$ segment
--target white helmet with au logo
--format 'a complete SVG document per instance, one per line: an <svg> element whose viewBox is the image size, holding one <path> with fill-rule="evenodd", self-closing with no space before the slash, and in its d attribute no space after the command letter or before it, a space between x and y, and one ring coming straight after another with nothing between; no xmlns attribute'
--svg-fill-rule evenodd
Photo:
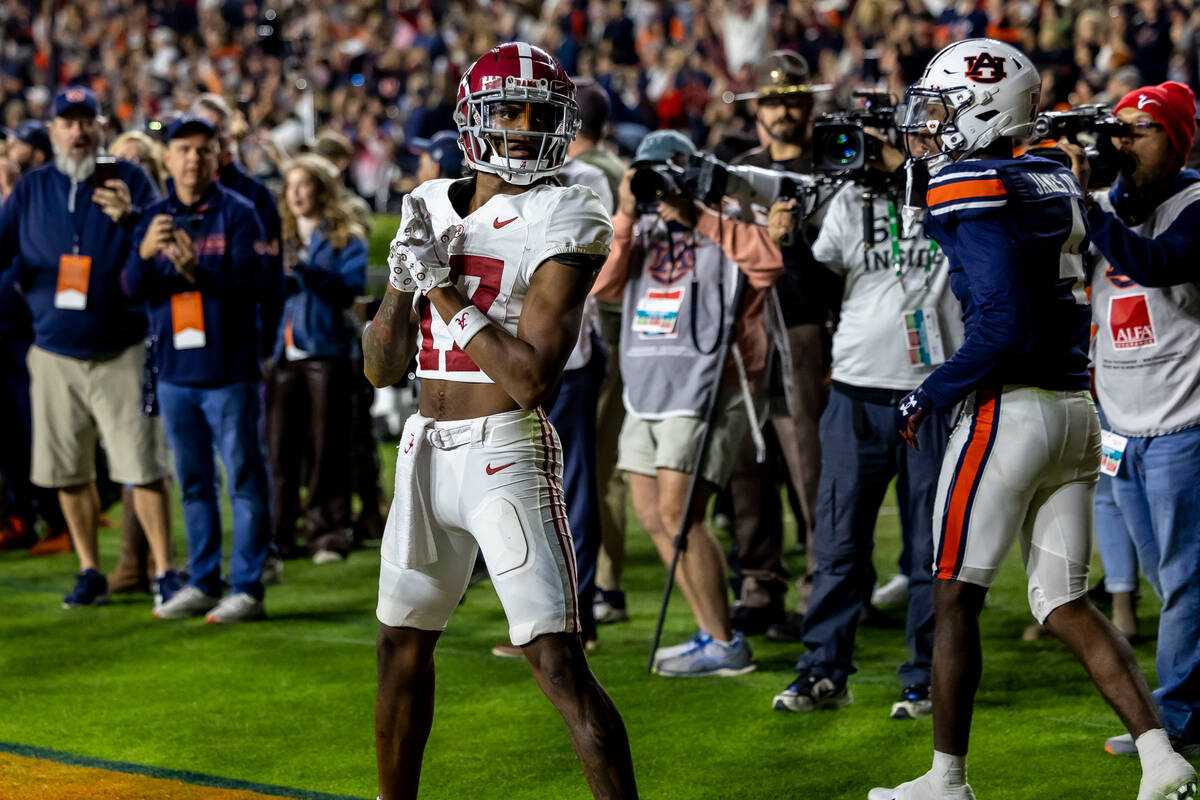
<svg viewBox="0 0 1200 800"><path fill-rule="evenodd" d="M951 161L969 156L1003 137L1026 138L1031 134L1033 120L1037 113L1041 86L1040 75L1030 59L1014 46L993 39L977 38L952 43L933 57L920 79L909 87L905 96L904 117L898 128L904 133L909 156L913 161L927 161L928 172L934 174ZM932 139L936 146L921 154L913 153L909 136L920 136L926 142Z"/></svg>

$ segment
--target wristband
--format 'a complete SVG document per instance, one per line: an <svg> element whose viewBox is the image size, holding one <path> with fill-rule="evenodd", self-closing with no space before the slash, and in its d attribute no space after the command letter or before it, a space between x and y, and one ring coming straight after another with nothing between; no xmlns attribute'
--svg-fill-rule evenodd
<svg viewBox="0 0 1200 800"><path fill-rule="evenodd" d="M487 316L474 305L468 304L451 318L447 325L455 342L461 350L465 350L468 343L476 334L491 324Z"/></svg>

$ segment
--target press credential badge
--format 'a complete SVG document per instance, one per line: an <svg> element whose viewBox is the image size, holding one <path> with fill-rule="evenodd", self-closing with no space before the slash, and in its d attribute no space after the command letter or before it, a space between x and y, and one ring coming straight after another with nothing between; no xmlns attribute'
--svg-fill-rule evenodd
<svg viewBox="0 0 1200 800"><path fill-rule="evenodd" d="M1128 439L1110 431L1101 430L1101 464L1100 469L1102 473L1114 477L1118 474Z"/></svg>
<svg viewBox="0 0 1200 800"><path fill-rule="evenodd" d="M902 318L906 339L906 345L911 367L921 369L938 365L946 360L937 311L933 308L923 308L902 312Z"/></svg>
<svg viewBox="0 0 1200 800"><path fill-rule="evenodd" d="M684 294L684 287L670 289L658 290L651 289L638 301L632 326L633 332L646 335L674 336L679 314Z"/></svg>

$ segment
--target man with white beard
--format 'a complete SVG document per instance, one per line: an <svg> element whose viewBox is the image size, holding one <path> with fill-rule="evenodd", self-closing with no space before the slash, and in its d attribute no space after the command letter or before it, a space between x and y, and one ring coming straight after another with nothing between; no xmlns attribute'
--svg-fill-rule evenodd
<svg viewBox="0 0 1200 800"><path fill-rule="evenodd" d="M32 483L57 490L81 569L74 588L62 601L66 609L108 602L107 580L98 567L97 532L101 508L96 486L95 449L99 437L104 443L112 480L133 486L134 510L146 532L156 569L156 604L169 597L180 585L169 564L169 468L162 425L149 414L143 391L146 321L143 311L126 300L119 284L121 270L134 246L132 233L143 208L159 197L146 172L129 162L108 163L98 173L96 155L100 142L99 101L89 89L71 85L56 96L50 132L55 161L25 173L0 211L0 275L14 269L32 314L35 338L28 357L33 425Z"/></svg>

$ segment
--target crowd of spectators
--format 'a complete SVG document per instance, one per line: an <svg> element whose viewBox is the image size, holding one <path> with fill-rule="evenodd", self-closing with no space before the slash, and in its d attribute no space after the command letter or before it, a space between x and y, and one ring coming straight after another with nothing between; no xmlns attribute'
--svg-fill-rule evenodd
<svg viewBox="0 0 1200 800"><path fill-rule="evenodd" d="M451 128L457 77L476 56L498 42L517 39L542 44L575 76L592 76L610 95L615 139L629 156L647 129L684 129L701 148L714 148L727 136L754 141L753 124L743 105L719 102L724 93L751 89L756 65L773 48L795 49L812 66L815 81L833 86L822 102L834 104L862 85L888 88L896 94L917 78L931 54L951 39L984 35L1012 42L1034 58L1044 77L1043 106L1119 99L1125 89L1170 79L1196 86L1200 67L1200 5L1189 0L1120 2L1028 0L786 0L675 0L545 0L541 3L392 0L281 0L275 3L159 0L69 0L52 6L19 0L0 6L0 121L11 129L27 118L49 118L51 98L65 84L85 84L97 92L114 132L155 129L205 91L222 94L234 104L243 160L252 174L281 186L283 155L324 127L340 132L352 145L349 163L351 185L379 211L399 204L404 175L416 172L409 144Z"/></svg>

